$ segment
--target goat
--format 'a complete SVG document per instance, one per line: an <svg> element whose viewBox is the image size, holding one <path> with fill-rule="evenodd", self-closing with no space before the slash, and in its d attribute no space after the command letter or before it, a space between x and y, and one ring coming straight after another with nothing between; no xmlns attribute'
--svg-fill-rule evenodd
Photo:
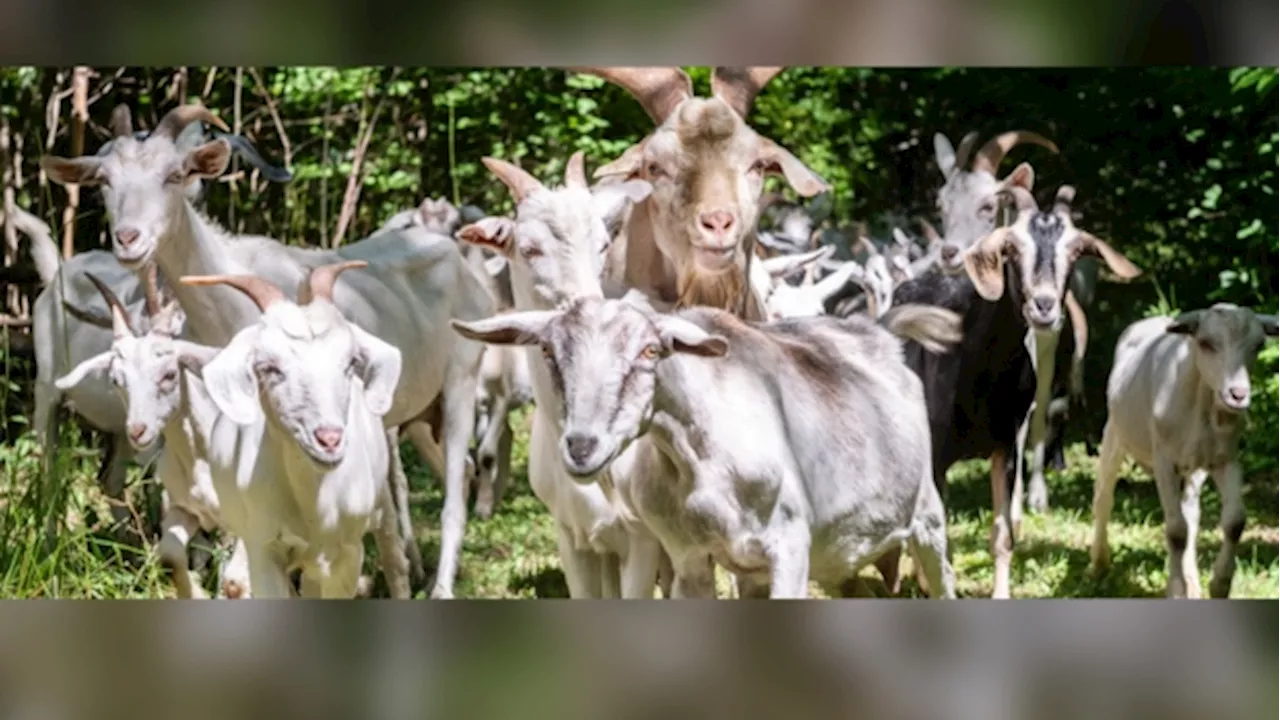
<svg viewBox="0 0 1280 720"><path fill-rule="evenodd" d="M776 256L753 263L751 271L757 294L763 299L770 320L825 315L825 305L828 299L842 290L852 280L863 281L863 267L852 260L836 264L831 273L817 282L803 282L799 285L792 285L784 281L786 277L800 270L820 264L835 251L835 247L829 245L811 252Z"/></svg>
<svg viewBox="0 0 1280 720"><path fill-rule="evenodd" d="M958 150L954 150L945 136L939 133L934 136L935 159L946 181L937 196L937 206L942 216L944 240L940 255L940 264L944 272L957 273L961 268L961 252L995 229L1003 190L1019 186L1030 192L1034 182L1034 172L1028 163L1022 163L1003 179L997 181L995 174L1006 153L1019 143L1036 144L1056 154L1059 150L1053 142L1033 132L1012 130L992 138L977 151L971 169L965 169L978 134L970 132L962 140ZM1045 456L1051 432L1056 443L1061 440L1062 429L1060 421L1050 427L1050 410L1053 400L1065 392L1078 400L1083 394L1083 361L1087 346L1087 322L1078 295L1091 302L1096 265L1088 259L1073 266L1070 289L1066 299L1074 336L1069 376L1055 376L1059 330L1037 333L1028 339L1035 344L1034 356L1038 386L1031 412L1019 432L1014 489L1014 519L1021 518L1023 500L1024 460L1028 443L1033 447L1027 501L1032 511L1041 512L1047 507L1048 499L1044 475Z"/></svg>
<svg viewBox="0 0 1280 720"><path fill-rule="evenodd" d="M616 159L594 171L597 178L643 179L650 183L653 192L629 209L616 241L609 248L604 287L613 294L630 289L642 290L658 307L706 305L728 309L744 317L764 318L764 306L752 291L748 267L754 254L761 195L765 174L779 174L802 197L813 197L830 187L793 154L749 127L745 121L758 93L782 68L714 68L710 98L694 97L691 79L681 68L614 68L572 68L599 76L631 93L643 106L657 127Z"/></svg>
<svg viewBox="0 0 1280 720"><path fill-rule="evenodd" d="M54 383L58 389L70 392L88 381L104 378L111 384L126 409L125 435L132 451L141 453L156 449L162 440L168 451L161 454L156 472L166 493L157 554L162 565L170 569L178 598L203 597L202 580L193 581L188 566L188 544L198 531L210 532L222 526L218 497L213 478L217 462L211 462L208 402L202 383L188 368L198 368L218 351L180 338L184 318L175 301L161 304L153 265L149 267L145 287L146 332L138 333L126 307L105 282L92 273L85 275L104 299L111 313L107 319L67 302L66 309L89 326L104 326L113 336L108 349L81 362ZM236 538L232 559L225 568L220 591L228 598L248 597L250 586L244 542Z"/></svg>
<svg viewBox="0 0 1280 720"><path fill-rule="evenodd" d="M643 200L652 189L646 180L631 180L603 183L589 189L583 167L583 155L579 150L567 162L563 186L550 188L517 166L488 156L481 162L507 187L516 204L515 218L488 217L459 229L458 240L497 252L508 260L516 309L524 311L548 310L580 297L603 297L601 278L610 241L607 228L623 214L629 204ZM598 484L576 482L558 462L557 438L563 430L553 378L544 360L524 352L535 399L529 450L529 477L531 488L556 520L560 558L571 597L598 597L651 598L662 557L656 537ZM615 483L625 486L627 457L617 467Z"/></svg>
<svg viewBox="0 0 1280 720"><path fill-rule="evenodd" d="M892 307L894 289L911 276L912 267L905 252L882 252L875 243L864 235L859 237L859 245L865 249L866 254L861 270L857 275L857 287L862 290L862 295L850 297L846 294L834 294L828 304L834 310L831 314L844 317L861 310L873 318L880 317ZM829 267L833 272L839 269L839 264Z"/></svg>
<svg viewBox="0 0 1280 720"><path fill-rule="evenodd" d="M1103 432L1093 504L1094 528L1090 565L1096 574L1110 566L1107 530L1119 468L1128 455L1153 474L1163 511L1169 562L1167 596L1199 598L1201 594L1196 546L1200 512L1200 490L1211 474L1221 501L1220 526L1224 536L1210 579L1210 597L1227 598L1236 566L1235 554L1246 520L1242 494L1243 477L1237 451L1250 403L1250 371L1266 339L1280 334L1276 315L1264 315L1225 302L1208 308L1186 312L1174 317L1150 317L1131 324L1119 337L1107 384L1108 418Z"/></svg>
<svg viewBox="0 0 1280 720"><path fill-rule="evenodd" d="M369 265L361 259L313 267L299 292L302 302L296 305L276 286L256 275L182 276L179 281L186 286L226 286L244 293L262 312L258 321L241 329L224 348L203 363L203 386L216 417L211 432L225 434L210 445L213 462L234 470L213 475L228 527L245 542L253 592L260 597L285 597L291 594L287 570L301 569L303 596L350 598L357 594L364 555L362 537L373 529L393 597L409 596L408 561L389 482L391 455L396 451L395 432L384 428L381 417L393 407L402 364L401 351L345 318L334 301L334 286L340 272ZM232 435L235 444L223 444Z"/></svg>
<svg viewBox="0 0 1280 720"><path fill-rule="evenodd" d="M78 364L109 349L114 341L109 326L105 329L62 311L66 303L104 317L101 297L92 284L83 282L90 272L104 282L125 302L130 322L139 327L146 323L142 289L135 275L120 265L108 251L93 250L76 254L60 264L60 253L48 225L32 214L15 207L16 226L30 238L30 251L42 289L32 306L32 334L35 346L37 375L34 388L35 404L33 421L39 441L46 450L46 460L51 459L57 444L57 411L65 399L90 426L105 436L105 454L98 478L110 502L113 519L118 527L128 529L130 517L124 495L129 461L149 462L156 449L139 458L125 438L125 409L109 384L94 376L64 393L54 386L54 379ZM240 135L215 133L272 182L289 182L292 177L288 171L266 163L247 140ZM112 113L111 128L118 136L146 138L148 133L133 130L131 117L126 105L118 105ZM195 147L205 135L201 122L191 122L173 141L179 150ZM200 203L205 185L197 178L183 189L189 201ZM123 539L129 544L142 539L127 531ZM99 158L109 153L111 141L98 150Z"/></svg>
<svg viewBox="0 0 1280 720"><path fill-rule="evenodd" d="M813 318L758 325L745 323L726 311L699 306L673 314L655 314L640 292L634 290L622 299L580 298L562 309L507 313L482 321L452 323L462 335L488 343L542 346L564 416L557 456L569 476L591 480L629 449L636 449L644 471L633 473L629 487L618 489L659 537L676 570L676 597L714 596L714 578L705 571L709 559L736 574L742 597L806 598L810 576L832 594L888 549L909 541L939 597L954 597L954 578L947 558L944 509L930 476L928 425L921 383L903 363L900 340L868 319ZM886 326L937 351L959 339L957 315L937 308L904 308L886 318Z"/></svg>
<svg viewBox="0 0 1280 720"><path fill-rule="evenodd" d="M934 480L945 500L946 471L958 460L983 457L990 458L994 520L991 542L996 574L992 597L1009 598L1009 575L1014 533L1018 532L1011 516L1009 476L1014 469L1018 433L1036 394L1036 371L1025 340L1029 329L1050 328L1059 322L1071 264L1082 255L1099 256L1119 277L1135 278L1141 271L1107 243L1073 225L1070 210L1073 188L1063 185L1050 212L1041 212L1030 192L1020 186L1009 187L1019 214L1010 226L998 228L964 252L963 261L968 277L934 272L902 284L895 293L895 303L926 303L954 310L964 317L964 339L958 351L943 355L930 354L911 342L906 347L907 362L924 383L932 434Z"/></svg>
<svg viewBox="0 0 1280 720"><path fill-rule="evenodd" d="M470 271L452 239L415 227L386 231L334 250L291 248L267 237L230 235L193 208L180 190L187 180L220 176L229 161L230 143L219 138L180 153L172 140L191 121L202 120L218 125L222 121L201 105L181 105L168 112L144 143L125 136L115 138L108 155L73 158L45 156L41 165L56 183L103 186L104 202L111 214L112 246L117 261L131 269L154 259L164 276L258 274L279 287L298 288L310 268L343 260L375 260L369 271L340 279L334 295L338 308L359 327L397 347L403 355L414 358L410 372L402 373L391 407L382 419L390 427L402 428L433 468L443 468L445 491L440 556L432 597L451 598L466 521L467 468L470 436L474 428L476 386L482 346L455 337L447 328L447 318L478 318L493 314L494 304L475 271ZM261 311L238 291L218 286L199 293L180 285L174 289L186 315L193 341L223 347L236 332L256 321ZM402 534L412 537L407 504L407 485L397 452L391 458ZM408 543L416 576L422 572L417 543Z"/></svg>

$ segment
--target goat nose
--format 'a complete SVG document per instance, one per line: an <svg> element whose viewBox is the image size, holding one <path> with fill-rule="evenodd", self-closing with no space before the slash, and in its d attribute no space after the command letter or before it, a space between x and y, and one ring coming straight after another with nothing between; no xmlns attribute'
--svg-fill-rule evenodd
<svg viewBox="0 0 1280 720"><path fill-rule="evenodd" d="M1055 298L1044 296L1036 296L1034 299L1034 304L1037 311L1043 315L1048 315L1055 309Z"/></svg>
<svg viewBox="0 0 1280 720"><path fill-rule="evenodd" d="M1242 403L1249 398L1249 392L1247 388L1239 387L1232 387L1228 389L1228 394L1231 400L1237 403Z"/></svg>
<svg viewBox="0 0 1280 720"><path fill-rule="evenodd" d="M116 231L116 237L119 243L126 248L132 245L139 237L139 230L129 228Z"/></svg>
<svg viewBox="0 0 1280 720"><path fill-rule="evenodd" d="M942 259L947 262L951 262L955 258L958 253L958 249L954 246L950 245L945 245L941 250L940 254Z"/></svg>
<svg viewBox="0 0 1280 720"><path fill-rule="evenodd" d="M137 442L145 433L147 429L147 425L142 423L130 423L127 427L127 431L129 436L132 441Z"/></svg>
<svg viewBox="0 0 1280 720"><path fill-rule="evenodd" d="M314 432L314 437L321 447L327 450L335 450L343 438L343 431L338 427L318 427Z"/></svg>
<svg viewBox="0 0 1280 720"><path fill-rule="evenodd" d="M699 214L698 219L700 226L704 229L714 234L727 234L732 228L734 224L734 217L731 212L724 210L715 210L708 212L703 212Z"/></svg>
<svg viewBox="0 0 1280 720"><path fill-rule="evenodd" d="M598 441L595 437L580 433L573 433L566 435L565 440L566 449L571 459L576 463L580 464L586 461L594 451L598 445Z"/></svg>

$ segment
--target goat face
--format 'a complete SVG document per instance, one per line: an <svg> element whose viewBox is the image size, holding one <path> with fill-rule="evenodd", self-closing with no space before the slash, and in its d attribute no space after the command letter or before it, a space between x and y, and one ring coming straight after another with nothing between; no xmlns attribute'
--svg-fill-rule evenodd
<svg viewBox="0 0 1280 720"><path fill-rule="evenodd" d="M226 124L202 106L184 105L171 110L145 139L139 140L131 134L114 137L109 149L99 155L70 158L46 156L41 163L51 179L60 184L76 184L84 186L101 186L106 210L110 219L113 254L123 266L135 270L152 259L159 242L182 216L192 182L220 176L228 166L232 149L228 140L220 139L190 147L179 139L185 128L193 122L205 121L227 131Z"/></svg>
<svg viewBox="0 0 1280 720"><path fill-rule="evenodd" d="M463 227L457 233L457 239L495 251L507 259L515 270L512 274L513 289L537 298L546 306L556 306L576 297L601 294L600 280L612 236L609 228L615 225L629 203L644 200L652 189L646 181L605 182L588 189L582 167L583 153L577 152L568 160L564 186L549 188L523 170L505 161L486 157L482 161L508 188L517 204L515 219L489 216Z"/></svg>
<svg viewBox="0 0 1280 720"><path fill-rule="evenodd" d="M1267 337L1277 337L1277 316L1256 314L1252 310L1225 303L1219 303L1207 309L1191 311L1178 316L1168 326L1167 332L1190 336L1195 365L1204 383L1214 391L1215 406L1232 414L1245 412L1250 404L1251 387L1250 374L1253 364Z"/></svg>
<svg viewBox="0 0 1280 720"><path fill-rule="evenodd" d="M945 136L939 133L934 138L936 161L945 178L945 183L938 193L936 203L942 219L943 231L939 263L944 272L957 275L963 268L962 254L976 242L996 230L1002 198L1006 192L1018 187L1030 192L1034 183L1034 171L1028 163L1021 163L1004 179L996 179L997 168L1008 151L1017 144L1025 142L1042 146L1056 153L1056 145L1039 135L1024 131L1012 131L994 137L976 153L971 170L966 168L969 153L978 134L972 132L963 138L958 151L954 150Z"/></svg>
<svg viewBox="0 0 1280 720"><path fill-rule="evenodd" d="M475 322L453 321L454 328L466 338L493 344L540 345L554 381L562 413L561 455L566 472L579 481L588 484L634 440L645 432L652 417L658 364L674 351L709 356L723 355L727 348L726 341L676 317L653 314L634 294L620 300L585 298L574 301L563 310L510 313Z"/></svg>
<svg viewBox="0 0 1280 720"><path fill-rule="evenodd" d="M1020 285L1022 314L1028 325L1037 332L1054 333L1060 330L1063 318L1062 305L1071 271L1077 259L1086 254L1100 257L1120 279L1130 280L1142 272L1130 261L1104 241L1076 227L1072 221L1070 204L1074 197L1074 189L1069 185L1059 189L1052 212L1041 212L1032 195L1020 187L1014 188L1012 194L1019 214L1010 226L998 229L965 252L963 261L980 295L991 301L998 300L1004 293L1003 259L1007 258L1014 262Z"/></svg>
<svg viewBox="0 0 1280 720"><path fill-rule="evenodd" d="M219 410L239 424L252 424L260 418L259 412L265 408L268 421L288 434L312 461L323 467L334 467L345 458L348 419L364 408L352 407L352 389L356 380L362 383L366 408L381 417L390 409L402 362L399 350L344 319L331 302L320 299L302 307L284 300L266 308L259 324L241 330L204 369L205 384Z"/></svg>
<svg viewBox="0 0 1280 720"><path fill-rule="evenodd" d="M419 221L423 227L432 232L452 236L457 229L461 221L461 212L445 198L433 199L429 197L423 200L418 209Z"/></svg>

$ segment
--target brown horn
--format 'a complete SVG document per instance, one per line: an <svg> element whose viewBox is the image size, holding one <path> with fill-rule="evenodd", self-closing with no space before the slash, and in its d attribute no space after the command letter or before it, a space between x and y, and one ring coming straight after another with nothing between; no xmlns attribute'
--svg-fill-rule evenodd
<svg viewBox="0 0 1280 720"><path fill-rule="evenodd" d="M594 75L625 89L638 100L657 125L663 124L679 104L693 95L692 79L680 67L569 67L568 71Z"/></svg>
<svg viewBox="0 0 1280 720"><path fill-rule="evenodd" d="M919 218L918 221L923 233L930 244L941 242L942 239L936 229L925 218Z"/></svg>
<svg viewBox="0 0 1280 720"><path fill-rule="evenodd" d="M566 188L572 188L587 189L588 186L584 170L584 152L580 150L572 155L566 164L564 183Z"/></svg>
<svg viewBox="0 0 1280 720"><path fill-rule="evenodd" d="M282 291L271 283L255 275L208 275L204 276L184 276L180 278L180 282L187 285L198 286L227 285L238 289L254 301L261 311L265 311L276 302L286 299Z"/></svg>
<svg viewBox="0 0 1280 720"><path fill-rule="evenodd" d="M506 161L486 156L482 158L482 163L508 188L517 204L521 202L534 190L545 187L542 183L520 167Z"/></svg>
<svg viewBox="0 0 1280 720"><path fill-rule="evenodd" d="M1020 213L1030 211L1038 211L1038 205L1033 195L1023 187L1015 185L1004 189L1002 192L1009 193L1013 198L1015 206Z"/></svg>
<svg viewBox="0 0 1280 720"><path fill-rule="evenodd" d="M85 272L86 276L96 288L106 301L111 312L114 332L117 337L122 336L126 331L131 335L138 335L133 326L127 309L111 289L105 283L92 273Z"/></svg>
<svg viewBox="0 0 1280 720"><path fill-rule="evenodd" d="M711 80L712 96L723 100L743 119L747 118L758 94L766 85L784 69L783 67L715 67Z"/></svg>
<svg viewBox="0 0 1280 720"><path fill-rule="evenodd" d="M1040 135L1029 131L1018 130L1004 133L989 140L979 151L974 160L973 171L985 171L995 176L1000 164L1009 150L1020 143L1029 143L1041 146L1056 154L1059 150L1055 143Z"/></svg>
<svg viewBox="0 0 1280 720"><path fill-rule="evenodd" d="M158 293L158 272L156 263L152 262L148 264L143 277L144 285L145 307L148 317L154 319L159 313L161 308L161 304Z"/></svg>
<svg viewBox="0 0 1280 720"><path fill-rule="evenodd" d="M1075 188L1070 185L1062 185L1058 190L1055 197L1054 212L1060 214L1071 215L1072 206L1075 196Z"/></svg>
<svg viewBox="0 0 1280 720"><path fill-rule="evenodd" d="M175 141L178 136L189 124L198 120L211 124L224 132L230 132L229 128L222 120L203 105L188 104L178 106L169 111L158 123L152 135L160 135Z"/></svg>
<svg viewBox="0 0 1280 720"><path fill-rule="evenodd" d="M975 144L979 136L978 131L971 131L963 137L955 153L955 163L954 168L960 171L964 169Z"/></svg>
<svg viewBox="0 0 1280 720"><path fill-rule="evenodd" d="M121 137L132 136L133 132L133 126L130 108L125 103L120 103L113 109L110 120L110 127L113 137Z"/></svg>
<svg viewBox="0 0 1280 720"><path fill-rule="evenodd" d="M310 291L309 303L319 298L333 303L332 293L338 275L345 270L367 267L368 263L362 260L352 260L315 267L310 272L307 285Z"/></svg>

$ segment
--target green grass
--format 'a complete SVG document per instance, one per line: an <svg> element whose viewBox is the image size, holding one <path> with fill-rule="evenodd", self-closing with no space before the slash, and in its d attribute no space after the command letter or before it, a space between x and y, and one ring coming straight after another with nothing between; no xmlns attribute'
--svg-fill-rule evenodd
<svg viewBox="0 0 1280 720"><path fill-rule="evenodd" d="M41 454L29 434L0 452L4 467L0 492L0 597L144 598L172 596L166 577L154 560L113 540L109 509L94 482L98 456L68 429L64 434L63 449L53 460L52 475L70 479L69 490L62 498L38 497ZM1097 580L1087 573L1094 459L1086 456L1081 445L1068 451L1068 470L1049 474L1051 509L1046 515L1026 515L1015 551L1012 573L1012 593L1018 598L1162 597L1166 575L1160 508L1153 484L1141 471L1128 468L1119 484L1111 526L1113 568ZM531 492L526 477L528 413L513 418L517 433L512 482L494 517L486 521L470 518L455 592L459 598L508 598L567 597L567 590L557 560L554 522ZM959 595L982 598L991 592L992 564L987 547L991 519L989 486L985 461L960 464L951 471L948 501L950 528ZM1275 468L1247 479L1248 525L1239 550L1233 598L1274 598L1280 597L1280 564L1277 559L1277 479ZM408 444L401 450L411 479L414 522L429 572L439 549L438 519L442 504L441 489ZM1219 545L1217 496L1208 483L1203 500L1202 527L1198 544L1203 586ZM43 546L45 517L60 517L63 525L49 553ZM141 507L144 485L138 470L130 494ZM917 595L912 579L904 582L907 595Z"/></svg>

